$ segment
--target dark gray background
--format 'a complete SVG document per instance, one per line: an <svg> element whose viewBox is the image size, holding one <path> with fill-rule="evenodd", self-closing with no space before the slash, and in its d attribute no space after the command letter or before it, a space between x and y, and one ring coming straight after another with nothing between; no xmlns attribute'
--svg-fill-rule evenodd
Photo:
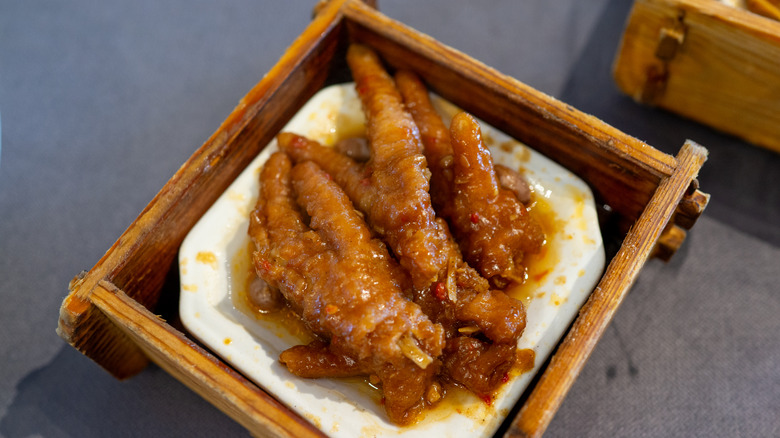
<svg viewBox="0 0 780 438"><path fill-rule="evenodd" d="M119 382L55 336L58 309L72 275L92 267L189 155L209 137L240 99L272 66L308 22L314 0L170 1L0 0L0 109L3 123L0 180L0 435L10 438L131 435L184 436L247 435L239 426L154 365L129 381ZM671 263L651 262L645 268L548 430L548 436L780 436L780 274L780 156L661 111L640 107L617 91L611 77L611 65L630 5L628 0L528 0L522 1L380 0L380 10L526 83L598 117L668 153L676 153L687 137L708 147L711 155L700 176L702 189L712 194L711 204Z"/></svg>

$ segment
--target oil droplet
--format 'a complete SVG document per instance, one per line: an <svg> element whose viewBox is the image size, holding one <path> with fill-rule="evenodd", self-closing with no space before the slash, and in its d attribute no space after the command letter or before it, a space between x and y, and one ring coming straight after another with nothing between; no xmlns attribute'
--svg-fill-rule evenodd
<svg viewBox="0 0 780 438"><path fill-rule="evenodd" d="M227 195L229 199L233 201L242 202L244 201L246 197L243 193L235 191L229 191Z"/></svg>
<svg viewBox="0 0 780 438"><path fill-rule="evenodd" d="M200 263L211 265L215 270L217 266L217 259L216 255L212 252L208 251L197 252L196 261Z"/></svg>
<svg viewBox="0 0 780 438"><path fill-rule="evenodd" d="M517 161L522 163L524 162L528 162L531 158L531 153L529 149L525 147L517 147L514 156Z"/></svg>
<svg viewBox="0 0 780 438"><path fill-rule="evenodd" d="M550 298L550 302L552 305L559 306L567 301L567 298L561 296L555 293L553 293Z"/></svg>
<svg viewBox="0 0 780 438"><path fill-rule="evenodd" d="M319 429L322 429L322 425L321 420L319 417L309 413L304 413L303 415L316 427Z"/></svg>
<svg viewBox="0 0 780 438"><path fill-rule="evenodd" d="M516 354L517 359L516 363L517 371L521 374L532 370L534 366L535 362L535 351L532 349L519 349Z"/></svg>
<svg viewBox="0 0 780 438"><path fill-rule="evenodd" d="M483 142L486 147L490 147L495 144L495 140L490 133L491 132L482 132Z"/></svg>

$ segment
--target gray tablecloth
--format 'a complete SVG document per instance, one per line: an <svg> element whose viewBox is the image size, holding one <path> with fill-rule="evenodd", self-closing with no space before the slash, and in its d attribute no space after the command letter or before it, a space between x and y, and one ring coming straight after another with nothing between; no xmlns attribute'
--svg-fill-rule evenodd
<svg viewBox="0 0 780 438"><path fill-rule="evenodd" d="M212 133L250 87L264 75L307 24L314 1L83 1L0 1L0 110L3 122L0 179L0 435L7 437L126 436L204 436L247 435L241 427L154 365L127 382L119 382L54 335L59 307L72 275L92 267L182 163ZM780 436L780 187L780 156L662 111L640 107L618 92L611 78L611 65L630 5L628 0L436 1L383 0L380 10L526 83L556 97L674 155L688 137L708 147L711 155L700 175L701 188L712 195L711 204L671 263L649 262L549 428L548 436Z"/></svg>

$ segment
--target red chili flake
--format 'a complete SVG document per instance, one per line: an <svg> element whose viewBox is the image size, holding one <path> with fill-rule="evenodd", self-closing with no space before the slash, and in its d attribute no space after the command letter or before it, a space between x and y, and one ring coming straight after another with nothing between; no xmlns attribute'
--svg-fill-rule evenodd
<svg viewBox="0 0 780 438"><path fill-rule="evenodd" d="M264 271L266 272L270 271L271 267L272 267L270 262L268 260L264 259L261 262L261 266Z"/></svg>
<svg viewBox="0 0 780 438"><path fill-rule="evenodd" d="M356 87L356 89L357 93L361 95L366 93L367 92L369 87L365 84L361 84Z"/></svg>
<svg viewBox="0 0 780 438"><path fill-rule="evenodd" d="M470 220L473 224L477 224L478 223L480 218L479 217L478 213L475 212L470 214Z"/></svg>
<svg viewBox="0 0 780 438"><path fill-rule="evenodd" d="M385 405L386 400L385 397L382 397L380 401L381 406L382 405Z"/></svg>
<svg viewBox="0 0 780 438"><path fill-rule="evenodd" d="M502 378L501 381L503 383L507 383L509 380L509 373L505 373Z"/></svg>
<svg viewBox="0 0 780 438"><path fill-rule="evenodd" d="M484 394L479 396L480 398L486 405L491 406L493 401L493 399L491 395L489 394Z"/></svg>
<svg viewBox="0 0 780 438"><path fill-rule="evenodd" d="M360 184L363 186L369 186L371 183L370 179L371 178L367 177L360 180Z"/></svg>
<svg viewBox="0 0 780 438"><path fill-rule="evenodd" d="M443 282L436 282L434 289L433 287L433 292L436 298L440 300L444 300L447 296L447 292L445 283Z"/></svg>

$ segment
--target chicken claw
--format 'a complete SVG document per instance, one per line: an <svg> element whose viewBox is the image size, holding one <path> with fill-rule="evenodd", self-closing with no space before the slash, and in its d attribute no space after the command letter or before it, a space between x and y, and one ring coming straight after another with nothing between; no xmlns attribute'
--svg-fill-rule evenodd
<svg viewBox="0 0 780 438"><path fill-rule="evenodd" d="M251 217L249 232L256 245L253 261L258 275L271 286L279 290L312 331L323 339L306 346L295 347L283 353L281 358L291 371L305 377L314 377L373 373L382 381L386 411L393 423L404 424L411 423L427 403L425 397L440 366L439 357L444 346L443 327L431 322L418 305L404 298L395 274L394 262L380 242L375 239L342 190L315 163L305 162L293 167L286 153L274 153L261 171L261 191L257 206ZM431 359L426 363L420 362L419 357ZM405 391L397 391L400 384Z"/></svg>
<svg viewBox="0 0 780 438"><path fill-rule="evenodd" d="M528 188L522 186L522 178L510 169L494 165L489 151L481 141L481 132L477 120L465 113L456 114L449 130L432 105L426 87L415 74L408 71L398 71L396 81L408 109L418 126L431 173L431 197L437 213L448 221L460 245L464 258L495 286L503 288L512 281L522 283L524 279L524 269L522 262L524 254L538 252L544 239L541 229L528 214L523 202L527 202Z"/></svg>

